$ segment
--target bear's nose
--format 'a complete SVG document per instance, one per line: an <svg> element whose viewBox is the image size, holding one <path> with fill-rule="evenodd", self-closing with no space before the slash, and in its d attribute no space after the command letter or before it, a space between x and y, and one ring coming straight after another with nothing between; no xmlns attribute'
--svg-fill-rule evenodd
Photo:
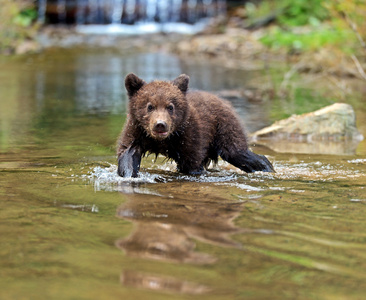
<svg viewBox="0 0 366 300"><path fill-rule="evenodd" d="M160 120L156 122L154 126L154 131L159 132L157 133L162 133L167 131L167 123L161 120Z"/></svg>

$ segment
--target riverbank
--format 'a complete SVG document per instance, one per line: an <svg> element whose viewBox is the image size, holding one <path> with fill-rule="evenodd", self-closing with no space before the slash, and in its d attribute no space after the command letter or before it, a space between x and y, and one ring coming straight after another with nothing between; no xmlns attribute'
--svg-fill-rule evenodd
<svg viewBox="0 0 366 300"><path fill-rule="evenodd" d="M167 45L176 43L183 39L185 35L177 34L164 34L160 33L132 35L112 34L104 33L106 34L96 33L97 34L79 32L76 26L54 26L51 25L42 27L35 39L39 46L39 52L51 48L69 48L78 47L107 48L111 48L124 53L140 51L144 52L149 51L153 52L165 50Z"/></svg>
<svg viewBox="0 0 366 300"><path fill-rule="evenodd" d="M354 54L345 53L334 47L323 47L319 49L302 51L288 51L283 48L274 49L267 46L262 42L263 38L268 35L272 28L262 28L254 30L249 30L231 26L227 26L224 32L218 32L221 25L215 22L202 33L191 35L175 33L159 33L139 35L95 34L85 34L78 32L74 26L45 26L39 30L34 42L26 41L16 49L16 54L24 54L28 52L40 51L53 47L63 47L67 48L80 46L95 47L109 47L118 49L122 51L162 51L174 53L184 57L198 57L211 60L226 66L251 70L256 69L262 69L263 65L281 63L286 63L293 73L324 74L341 78L352 78L366 80L364 71L366 67L362 62L364 58L358 59Z"/></svg>

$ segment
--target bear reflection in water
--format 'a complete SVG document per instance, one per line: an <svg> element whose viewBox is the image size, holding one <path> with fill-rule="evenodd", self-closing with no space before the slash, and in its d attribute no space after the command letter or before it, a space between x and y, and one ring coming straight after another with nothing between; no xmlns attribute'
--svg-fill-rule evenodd
<svg viewBox="0 0 366 300"><path fill-rule="evenodd" d="M228 203L221 199L215 201L191 200L174 198L174 199L151 195L146 202L146 195L134 193L125 195L130 200L118 208L117 216L135 222L136 226L131 236L118 242L118 246L124 249L128 255L136 256L145 258L179 262L204 264L215 262L214 258L206 254L194 252L195 244L192 240L192 238L213 244L232 247L239 247L241 246L230 238L230 234L237 233L240 229L234 226L232 221L240 212L244 203Z"/></svg>
<svg viewBox="0 0 366 300"><path fill-rule="evenodd" d="M174 192L180 187L167 185L164 189L170 196L159 196L152 193L147 202L147 194L139 194L138 188L124 195L128 200L117 209L117 216L134 222L135 226L131 235L116 242L117 247L123 250L127 256L178 263L201 264L213 264L217 258L209 254L195 251L195 240L226 247L242 248L240 244L231 239L230 235L241 232L248 232L248 230L236 227L233 222L243 208L244 202L228 202L218 197L206 199L189 200ZM181 282L177 279L171 277L167 278L158 274L152 274L135 268L125 269L121 276L121 281L125 285L143 288L150 288L149 283L152 277L155 282L159 282L159 289L171 291L175 288L176 292L193 294L202 293L211 289L202 285L190 282ZM139 264L139 268L143 268L144 264Z"/></svg>
<svg viewBox="0 0 366 300"><path fill-rule="evenodd" d="M147 83L132 73L125 78L125 84L129 98L129 112L128 119L119 139L118 144L118 174L123 177L137 177L140 168L141 158L147 153L160 154L175 161L179 172L194 175L201 174L211 162L217 163L219 156L224 160L248 173L257 171L274 172L273 166L265 156L256 154L249 150L247 138L238 117L229 103L209 93L200 91L188 91L189 76L181 75L171 82L165 81L155 81Z"/></svg>

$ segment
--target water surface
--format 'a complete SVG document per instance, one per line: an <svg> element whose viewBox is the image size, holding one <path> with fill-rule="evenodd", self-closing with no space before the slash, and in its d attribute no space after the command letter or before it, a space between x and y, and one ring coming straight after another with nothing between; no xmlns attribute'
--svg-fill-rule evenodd
<svg viewBox="0 0 366 300"><path fill-rule="evenodd" d="M182 73L190 75L192 88L216 91L235 89L245 85L249 78L260 74L227 69L201 62L184 61L172 55L147 53L126 55L110 50L51 50L42 54L16 58L8 58L0 60L0 131L0 231L2 246L0 252L0 299L280 299L362 299L366 291L366 205L366 145L363 141L352 154L329 155L290 153L278 153L257 145L253 150L266 155L274 164L277 174L246 174L221 161L202 176L184 176L177 173L174 164L151 156L144 159L138 179L123 179L116 175L115 143L126 117L127 100L123 85L123 76L132 71L148 81L157 78L172 79ZM269 124L271 105L237 100L233 103L250 132ZM356 112L359 122L365 121L365 111L361 109Z"/></svg>

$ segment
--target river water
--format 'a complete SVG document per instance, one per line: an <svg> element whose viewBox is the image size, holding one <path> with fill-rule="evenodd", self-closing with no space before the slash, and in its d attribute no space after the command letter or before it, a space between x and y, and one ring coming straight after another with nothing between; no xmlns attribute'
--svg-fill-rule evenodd
<svg viewBox="0 0 366 300"><path fill-rule="evenodd" d="M230 90L245 86L251 78L261 76L260 72L250 72L224 68L201 61L186 61L172 55L153 53L139 53L124 55L113 50L55 49L40 54L1 59L0 64L0 223L1 248L0 253L0 299L362 299L366 292L366 144L362 141L354 151L332 155L320 154L282 153L258 146L253 146L254 151L269 156L277 172L273 174L246 174L223 162L199 177L176 174L175 165L160 158L147 157L143 161L141 175L138 179L123 179L116 175L115 143L126 117L127 100L122 78L131 71L148 81L156 78L172 79L182 73L190 75L192 88L214 91ZM272 123L270 117L281 109L281 105L235 99L234 105L250 132ZM360 101L354 100L358 106L357 115L362 133L365 137L366 112Z"/></svg>

